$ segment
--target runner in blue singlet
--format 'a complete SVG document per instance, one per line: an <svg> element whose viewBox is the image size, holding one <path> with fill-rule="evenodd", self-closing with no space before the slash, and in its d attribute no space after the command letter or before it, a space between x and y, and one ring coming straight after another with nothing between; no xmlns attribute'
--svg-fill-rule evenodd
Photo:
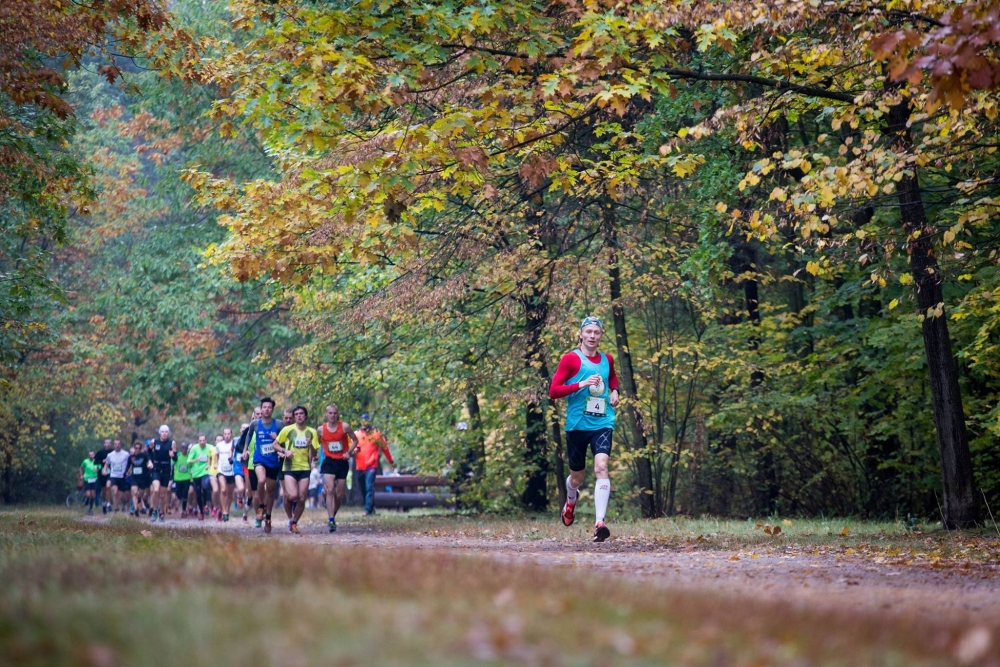
<svg viewBox="0 0 1000 667"><path fill-rule="evenodd" d="M280 459L273 445L284 425L282 421L271 418L276 403L268 396L261 400L261 418L253 421L246 433L253 441L253 465L258 484L258 504L257 512L258 520L263 519L265 533L271 533L271 513L273 508L278 475L280 468Z"/></svg>

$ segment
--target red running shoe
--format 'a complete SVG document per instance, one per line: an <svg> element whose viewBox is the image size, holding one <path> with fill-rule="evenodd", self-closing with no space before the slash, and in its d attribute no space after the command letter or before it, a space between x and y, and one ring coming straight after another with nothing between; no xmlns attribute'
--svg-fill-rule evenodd
<svg viewBox="0 0 1000 667"><path fill-rule="evenodd" d="M596 542L603 542L610 538L611 533L603 521L601 521L596 523L593 541Z"/></svg>
<svg viewBox="0 0 1000 667"><path fill-rule="evenodd" d="M571 504L567 502L562 509L561 516L562 522L566 527L570 526L574 523L575 517L574 513L575 509L575 503Z"/></svg>

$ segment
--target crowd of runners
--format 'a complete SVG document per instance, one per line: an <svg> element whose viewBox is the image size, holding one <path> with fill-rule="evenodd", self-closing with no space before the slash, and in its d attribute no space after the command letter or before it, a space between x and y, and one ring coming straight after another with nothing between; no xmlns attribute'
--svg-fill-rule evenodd
<svg viewBox="0 0 1000 667"><path fill-rule="evenodd" d="M382 473L381 456L395 466L386 438L372 425L370 415L362 414L357 432L341 420L337 405L326 406L326 421L317 428L308 425L308 408L298 405L284 411L282 419L274 418L275 401L265 396L250 421L241 425L239 436L226 426L210 443L207 435L200 433L194 443L174 441L168 424L160 426L157 438L135 442L126 449L120 440L105 439L103 448L89 452L80 469L84 486L84 503L89 515L99 505L103 514L120 512L164 523L168 517L229 522L232 510L242 511L243 523L249 523L252 514L255 526L271 533L273 508L278 501L286 514L290 533L299 533L298 524L311 497L314 508L318 504L320 487L327 512L329 532L336 532L336 516L346 497L347 481L352 459L364 492L366 516L374 512L374 477Z"/></svg>
<svg viewBox="0 0 1000 667"><path fill-rule="evenodd" d="M358 482L364 486L365 516L374 512L374 477L381 472L380 457L384 453L390 465L394 464L386 439L372 425L368 414L361 415L361 428L355 432L341 419L337 405L326 406L326 420L318 429L308 426L308 410L300 405L284 411L282 419L273 419L275 401L264 397L250 422L242 424L239 437L226 427L211 442L202 434L194 444L174 442L168 425L160 426L158 438L123 449L121 441L105 440L103 451L91 452L81 466L87 507L91 514L99 499L103 512L126 511L138 516L145 511L152 521L164 521L168 515L210 517L229 522L232 507L242 510L244 523L253 511L256 526L272 532L272 512L277 498L281 497L290 532L295 533L310 496L322 483L330 533L336 531L336 515L345 498L350 461L354 457ZM605 328L598 317L585 317L577 334L578 347L562 356L549 389L550 400L567 399L565 427L569 475L565 481L567 498L559 515L564 526L573 525L579 491L585 479L588 450L593 459L595 516L594 541L603 542L611 535L605 521L611 490L608 467L619 396L613 356L597 351Z"/></svg>

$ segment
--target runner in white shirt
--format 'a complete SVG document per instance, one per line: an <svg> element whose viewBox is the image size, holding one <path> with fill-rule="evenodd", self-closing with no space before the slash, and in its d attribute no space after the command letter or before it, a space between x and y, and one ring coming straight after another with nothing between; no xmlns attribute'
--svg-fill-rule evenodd
<svg viewBox="0 0 1000 667"><path fill-rule="evenodd" d="M114 450L109 452L105 461L105 465L113 491L113 501L114 511L117 512L120 506L127 511L128 506L131 499L131 488L126 478L128 473L128 466L130 458L130 452L122 448L121 440L114 440Z"/></svg>
<svg viewBox="0 0 1000 667"><path fill-rule="evenodd" d="M229 512L232 501L235 482L234 457L235 444L231 429L225 428L221 439L216 441L213 465L217 470L217 477L220 489L220 510L219 521L229 522Z"/></svg>

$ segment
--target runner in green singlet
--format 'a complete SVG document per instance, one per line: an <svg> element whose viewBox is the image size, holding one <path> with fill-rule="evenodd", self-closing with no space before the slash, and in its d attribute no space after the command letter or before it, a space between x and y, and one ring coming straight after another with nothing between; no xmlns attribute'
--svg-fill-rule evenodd
<svg viewBox="0 0 1000 667"><path fill-rule="evenodd" d="M84 483L85 504L88 515L93 515L93 508L96 502L99 468L95 461L95 451L92 450L88 452L88 457L84 459L81 465L81 470Z"/></svg>

